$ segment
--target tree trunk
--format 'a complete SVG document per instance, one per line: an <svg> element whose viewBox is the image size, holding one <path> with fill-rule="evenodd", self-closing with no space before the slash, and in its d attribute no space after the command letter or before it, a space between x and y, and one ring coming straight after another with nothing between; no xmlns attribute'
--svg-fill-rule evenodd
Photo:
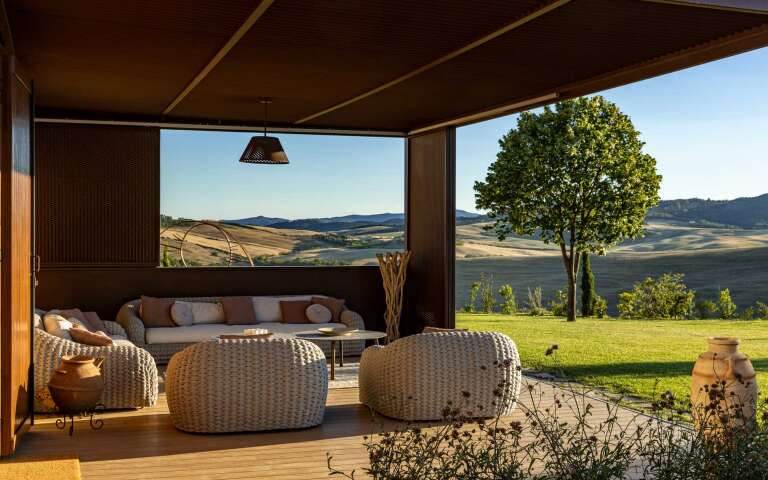
<svg viewBox="0 0 768 480"><path fill-rule="evenodd" d="M576 285L575 276L569 275L568 293L567 306L567 321L571 322L576 320Z"/></svg>
<svg viewBox="0 0 768 480"><path fill-rule="evenodd" d="M576 321L576 300L576 280L578 269L578 254L574 254L572 246L571 249L571 254L569 255L564 243L561 243L560 246L563 260L567 275L568 284L567 295L567 321Z"/></svg>

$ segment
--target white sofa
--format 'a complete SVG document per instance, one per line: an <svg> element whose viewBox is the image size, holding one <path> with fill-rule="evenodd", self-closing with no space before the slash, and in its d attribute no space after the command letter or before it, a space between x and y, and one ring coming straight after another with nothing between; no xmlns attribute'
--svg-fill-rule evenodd
<svg viewBox="0 0 768 480"><path fill-rule="evenodd" d="M345 308L340 315L341 323L307 324L288 324L274 321L274 315L267 318L263 312L255 311L258 323L253 325L229 325L225 323L202 324L180 327L161 327L149 328L145 326L139 314L140 299L136 299L126 303L118 313L116 320L126 331L131 342L149 351L157 363L165 363L176 353L189 346L223 334L239 334L249 328L263 328L275 333L293 334L307 332L314 332L321 327L348 327L358 329L365 329L364 319L357 313ZM345 342L344 349L345 355L361 355L365 345L364 341ZM295 295L291 296L262 296L256 298L280 300L309 300L313 297L325 297L322 295ZM173 300L191 302L218 302L221 297L178 297ZM330 355L330 341L313 342L320 346L326 355Z"/></svg>

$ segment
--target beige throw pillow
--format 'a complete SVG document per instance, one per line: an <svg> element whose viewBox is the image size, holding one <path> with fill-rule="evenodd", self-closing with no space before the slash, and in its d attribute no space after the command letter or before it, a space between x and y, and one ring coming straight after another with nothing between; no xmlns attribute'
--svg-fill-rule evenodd
<svg viewBox="0 0 768 480"><path fill-rule="evenodd" d="M71 339L68 330L73 327L73 323L57 313L50 313L45 314L43 318L43 325L46 332L52 335L69 340Z"/></svg>
<svg viewBox="0 0 768 480"><path fill-rule="evenodd" d="M280 302L279 298L273 297L258 297L252 297L253 308L255 313L256 322L260 323L265 322L280 322L282 318L280 307Z"/></svg>
<svg viewBox="0 0 768 480"><path fill-rule="evenodd" d="M113 346L113 340L102 331L92 332L82 328L75 327L69 330L72 340L78 343L94 346Z"/></svg>
<svg viewBox="0 0 768 480"><path fill-rule="evenodd" d="M322 305L318 304L315 304L308 306L305 313L308 320L313 324L330 323L332 319L332 314L330 310L326 307Z"/></svg>
<svg viewBox="0 0 768 480"><path fill-rule="evenodd" d="M194 325L194 318L192 310L192 304L189 302L176 301L171 308L171 316L175 324L181 327Z"/></svg>
<svg viewBox="0 0 768 480"><path fill-rule="evenodd" d="M226 319L224 309L220 303L175 301L171 309L171 316L174 322L178 326L188 326L200 324L206 324L225 323Z"/></svg>

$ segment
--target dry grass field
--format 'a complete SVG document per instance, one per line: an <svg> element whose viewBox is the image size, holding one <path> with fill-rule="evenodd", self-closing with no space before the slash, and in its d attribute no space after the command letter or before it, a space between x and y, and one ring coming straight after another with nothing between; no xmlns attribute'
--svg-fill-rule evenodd
<svg viewBox="0 0 768 480"><path fill-rule="evenodd" d="M647 276L655 276L668 272L683 272L686 276L686 283L696 291L699 298L714 299L718 288L729 288L737 304L746 305L758 300L768 301L768 273L758 265L768 265L768 230L696 227L682 223L654 221L648 224L644 238L625 243L611 250L606 257L592 257L598 292L608 300L610 312L615 313L617 294ZM550 298L566 283L559 250L534 238L511 238L501 242L483 228L487 224L475 223L457 226L456 259L456 306L458 310L467 301L470 285L484 274L492 275L496 286L509 283L517 290L518 301L523 301L528 287L542 286L545 298ZM228 224L227 231L242 243L256 263L372 265L376 263L374 254L402 248L402 231L390 226L376 226L327 232ZM194 265L226 265L229 249L223 237L215 228L201 227L188 234L185 255L187 262ZM163 231L162 243L168 246L168 255L177 262L179 240L187 228L175 226ZM236 265L247 265L246 260L236 244L234 248Z"/></svg>

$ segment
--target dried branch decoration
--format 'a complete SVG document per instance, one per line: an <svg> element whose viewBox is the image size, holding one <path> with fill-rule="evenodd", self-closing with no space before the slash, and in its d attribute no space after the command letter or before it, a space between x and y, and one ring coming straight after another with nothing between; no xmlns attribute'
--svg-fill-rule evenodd
<svg viewBox="0 0 768 480"><path fill-rule="evenodd" d="M387 307L385 317L387 340L389 342L396 340L399 336L399 324L402 311L403 297L403 292L406 279L407 267L411 255L410 251L376 254L380 267L386 299L386 303Z"/></svg>

